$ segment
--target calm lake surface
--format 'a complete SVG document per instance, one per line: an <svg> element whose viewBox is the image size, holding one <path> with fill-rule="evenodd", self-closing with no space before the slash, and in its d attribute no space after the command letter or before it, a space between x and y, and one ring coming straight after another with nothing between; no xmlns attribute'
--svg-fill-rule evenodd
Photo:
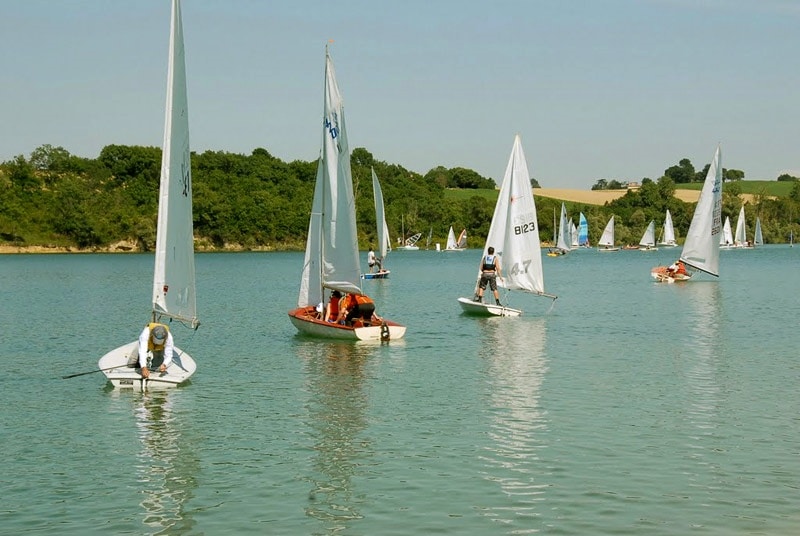
<svg viewBox="0 0 800 536"><path fill-rule="evenodd" d="M544 260L546 290L559 296L557 301L515 295L510 303L527 311L522 318L479 319L462 316L456 298L471 295L481 252L391 252L389 280L364 282L382 315L408 325L407 338L381 345L330 342L299 337L285 313L296 304L302 253L198 254L197 259L199 331L174 327L176 343L192 354L199 366L189 385L162 394L109 391L101 373L62 380L62 375L93 370L101 354L136 338L148 315L152 281L153 255L0 255L0 429L2 433L0 532L6 534L275 534L344 535L477 534L791 535L800 533L800 336L796 325L800 310L800 249L782 245L746 251L721 251L721 279L701 276L686 284L654 284L649 268L675 260L680 249L607 253L586 250Z"/></svg>

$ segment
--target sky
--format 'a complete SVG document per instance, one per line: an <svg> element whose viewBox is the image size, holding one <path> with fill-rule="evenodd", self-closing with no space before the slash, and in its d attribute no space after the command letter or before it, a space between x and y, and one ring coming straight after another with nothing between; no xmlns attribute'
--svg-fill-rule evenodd
<svg viewBox="0 0 800 536"><path fill-rule="evenodd" d="M329 45L345 107L350 148L365 147L375 158L423 174L437 166L469 168L498 181L502 178L516 133L521 136L530 172L542 187L588 189L600 179L625 181L656 180L685 157L700 171L721 144L723 167L745 171L745 179L775 180L783 172L800 173L800 0L393 0L182 0L192 150L248 154L261 147L284 161L316 159L320 151L325 45ZM62 147L76 156L94 158L109 144L161 146L163 134L170 0L0 0L0 108L0 162L24 155L45 144Z"/></svg>

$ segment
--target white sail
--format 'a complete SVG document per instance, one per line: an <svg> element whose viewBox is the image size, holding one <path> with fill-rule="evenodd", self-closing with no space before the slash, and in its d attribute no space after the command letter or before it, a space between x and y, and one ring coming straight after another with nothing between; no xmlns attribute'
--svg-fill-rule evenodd
<svg viewBox="0 0 800 536"><path fill-rule="evenodd" d="M160 180L156 248L152 296L152 321L165 322L164 318L176 320L194 329L199 325L196 308L192 207L192 187L189 142L188 106L183 34L180 0L172 0L171 14L165 123ZM114 387L141 391L172 387L182 384L196 371L196 363L190 354L176 345L173 352L172 361L164 371L152 370L146 379L138 367L139 339L109 351L98 360L98 367Z"/></svg>
<svg viewBox="0 0 800 536"><path fill-rule="evenodd" d="M719 256L721 225L722 179L721 150L718 146L710 166L689 228L680 258L687 265L715 276L719 276Z"/></svg>
<svg viewBox="0 0 800 536"><path fill-rule="evenodd" d="M615 238L614 233L614 216L612 215L605 228L597 245L609 247L614 247Z"/></svg>
<svg viewBox="0 0 800 536"><path fill-rule="evenodd" d="M654 220L651 220L646 229L639 243L640 246L651 248L655 246L655 224Z"/></svg>
<svg viewBox="0 0 800 536"><path fill-rule="evenodd" d="M734 246L739 247L744 247L747 241L746 236L746 230L745 211L744 206L742 206L739 214L737 220L736 226L736 230L734 236Z"/></svg>
<svg viewBox="0 0 800 536"><path fill-rule="evenodd" d="M457 243L454 231L452 225L449 230L448 235L447 241L445 249L449 250L456 249L457 247Z"/></svg>
<svg viewBox="0 0 800 536"><path fill-rule="evenodd" d="M324 287L361 294L356 224L349 149L347 138L343 103L336 80L334 68L329 52L326 47L326 56L322 147L318 167L307 241L307 245L298 303L301 307L322 302Z"/></svg>
<svg viewBox="0 0 800 536"><path fill-rule="evenodd" d="M754 245L759 246L764 244L762 231L760 219L758 216L756 220L754 235Z"/></svg>
<svg viewBox="0 0 800 536"><path fill-rule="evenodd" d="M179 0L175 0L172 5L169 62L164 135L160 184L155 263L152 304L154 315L171 317L194 327L198 325L196 309L192 203L192 188L189 137L188 106L183 33Z"/></svg>
<svg viewBox="0 0 800 536"><path fill-rule="evenodd" d="M720 245L727 247L733 246L733 236L729 217L726 216L722 232L720 234Z"/></svg>
<svg viewBox="0 0 800 536"><path fill-rule="evenodd" d="M669 246L673 247L677 245L676 243L672 218L668 208L666 211L666 216L663 228L663 232L662 241L659 243L662 245Z"/></svg>
<svg viewBox="0 0 800 536"><path fill-rule="evenodd" d="M517 134L501 186L484 251L485 256L489 246L493 247L501 260L502 280L498 279L498 284L509 289L517 289L540 294L544 294L544 281L536 209L527 166L519 135Z"/></svg>
<svg viewBox="0 0 800 536"><path fill-rule="evenodd" d="M560 218L559 223L556 247L565 252L570 250L571 237L567 219L567 214L565 204L562 203Z"/></svg>
<svg viewBox="0 0 800 536"><path fill-rule="evenodd" d="M579 247L579 236L578 229L571 220L569 224L570 226L571 249L575 249Z"/></svg>
<svg viewBox="0 0 800 536"><path fill-rule="evenodd" d="M391 242L388 229L385 218L384 205L382 190L376 174L372 168L373 194L376 214L376 218L378 242L378 247L381 260L384 260L391 248Z"/></svg>

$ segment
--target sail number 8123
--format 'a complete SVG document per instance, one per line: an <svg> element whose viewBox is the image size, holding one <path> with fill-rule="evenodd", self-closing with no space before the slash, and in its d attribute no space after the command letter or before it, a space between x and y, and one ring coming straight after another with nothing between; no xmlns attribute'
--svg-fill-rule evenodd
<svg viewBox="0 0 800 536"><path fill-rule="evenodd" d="M517 235L524 234L530 232L536 231L536 227L534 222L522 223L524 224L514 226L514 233Z"/></svg>

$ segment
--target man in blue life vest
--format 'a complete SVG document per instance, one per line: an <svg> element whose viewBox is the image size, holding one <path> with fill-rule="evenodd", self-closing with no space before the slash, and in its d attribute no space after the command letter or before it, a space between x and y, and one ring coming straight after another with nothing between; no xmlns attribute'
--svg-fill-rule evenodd
<svg viewBox="0 0 800 536"><path fill-rule="evenodd" d="M496 280L499 277L502 281L501 268L499 259L494 253L494 247L490 246L487 251L488 253L482 258L480 266L481 274L478 291L474 298L474 302L481 302L487 285L488 284L493 292L497 306L501 306Z"/></svg>
<svg viewBox="0 0 800 536"><path fill-rule="evenodd" d="M166 325L154 322L146 325L140 335L138 348L139 358L139 365L141 372L143 378L148 378L150 374L150 369L157 369L161 372L165 372L172 362L173 356L174 344L172 335Z"/></svg>

